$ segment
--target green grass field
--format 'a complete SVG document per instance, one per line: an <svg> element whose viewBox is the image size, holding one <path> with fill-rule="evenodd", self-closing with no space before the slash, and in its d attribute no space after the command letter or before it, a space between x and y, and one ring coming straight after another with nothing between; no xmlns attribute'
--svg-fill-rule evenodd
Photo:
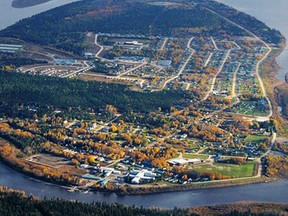
<svg viewBox="0 0 288 216"><path fill-rule="evenodd" d="M236 113L248 115L255 116L264 116L268 114L269 114L269 112L268 110L264 112L260 110L256 107L256 103L251 101L244 101L246 102L241 102L241 104L236 107L234 107L232 108L232 112L236 112Z"/></svg>
<svg viewBox="0 0 288 216"><path fill-rule="evenodd" d="M264 141L267 137L268 136L258 135L248 135L243 141L246 143L250 142L253 143L259 143Z"/></svg>
<svg viewBox="0 0 288 216"><path fill-rule="evenodd" d="M212 165L203 165L197 166L193 169L200 171L212 171L216 173L221 173L222 175L229 176L237 178L244 177L249 177L253 176L254 170L255 162L248 162L245 164L240 166L238 165L229 164L219 163L215 163Z"/></svg>
<svg viewBox="0 0 288 216"><path fill-rule="evenodd" d="M205 155L201 154L197 155L198 154L193 154L185 153L184 155L183 153L183 158L190 159L198 159L205 160L209 158L209 155Z"/></svg>

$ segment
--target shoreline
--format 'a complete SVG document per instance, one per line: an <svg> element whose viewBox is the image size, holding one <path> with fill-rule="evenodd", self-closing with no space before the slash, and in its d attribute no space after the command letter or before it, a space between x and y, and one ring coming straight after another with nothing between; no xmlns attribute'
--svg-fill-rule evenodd
<svg viewBox="0 0 288 216"><path fill-rule="evenodd" d="M201 182L200 184L194 184L182 186L183 185L178 185L169 187L165 187L137 188L137 191L133 191L134 187L131 192L127 192L122 193L122 191L118 192L114 192L116 195L120 196L124 196L131 195L129 196L138 195L160 194L161 194L177 192L190 191L195 191L212 189L223 188L238 187L236 186L248 185L266 183L280 181L283 179L271 178L264 177L260 177L251 182L251 179L248 179L248 181L243 180L239 180L239 182L232 182L234 180L229 181L224 183L220 183L216 181ZM108 191L107 191L105 192L112 193ZM238 179L234 179L236 181Z"/></svg>
<svg viewBox="0 0 288 216"><path fill-rule="evenodd" d="M252 213L258 215L263 214L268 215L277 213L283 215L288 212L288 204L284 202L275 202L243 201L237 201L227 204L205 205L201 205L190 207L176 208L178 209L155 207L153 206L149 207L145 207L141 205L137 206L132 206L121 204L116 206L111 203L106 203L102 201L99 201L92 203L87 204L82 202L76 203L72 200L59 199L53 198L39 198L28 196L25 191L19 190L15 190L8 187L0 187L0 201L2 205L6 207L6 212L10 210L10 214L12 215L14 211L14 206L20 204L17 208L23 208L23 204L27 204L24 206L30 205L29 209L33 209L31 213L41 209L40 212L42 212L44 208L40 206L44 204L45 206L46 202L54 204L53 210L55 214L56 213L62 214L64 209L70 206L75 208L81 209L81 207L85 206L85 211L84 215L91 215L87 211L87 207L91 209L90 213L93 208L94 207L97 212L97 205L105 208L109 211L108 209L112 208L117 209L121 209L121 215L126 215L126 212L129 207L129 212L131 215L131 210L136 212L133 214L137 214L144 209L143 215L153 215L161 212L164 213L169 213L169 215L230 215L234 214L238 212L241 215L251 214ZM115 210L110 213L114 214Z"/></svg>
<svg viewBox="0 0 288 216"><path fill-rule="evenodd" d="M234 187L244 185L267 183L279 181L284 180L279 178L270 178L263 176L261 177L247 177L247 179L239 179L235 178L233 179L229 179L223 182L217 182L217 180L213 181L199 182L193 184L183 186L183 185L168 186L160 187L139 187L135 188L131 187L126 187L125 190L121 189L107 190L109 189L101 188L96 189L94 188L88 188L91 192L107 194L115 194L118 196L129 196L138 195L159 194L186 191L193 191L210 189L223 188ZM39 176L29 172L25 172L25 171L10 161L1 157L0 159L4 166L6 166L13 170L30 178L41 181L44 183L50 183L58 187L63 187L67 189L71 187L79 187L79 191L85 191L85 189L81 188L81 185L72 184L72 183L68 184L63 182L54 181L50 179L48 179L43 176Z"/></svg>
<svg viewBox="0 0 288 216"><path fill-rule="evenodd" d="M11 5L12 5L13 8L21 9L24 8L31 7L42 4L46 3L50 1L53 1L51 0L13 0Z"/></svg>
<svg viewBox="0 0 288 216"><path fill-rule="evenodd" d="M279 87L288 84L284 81L286 80L279 79L277 78L277 74L278 74L281 68L277 62L277 58L280 56L287 46L287 40L283 35L283 40L279 45L278 43L276 48L273 48L272 52L269 57L265 60L261 66L261 68L260 75L264 83L265 89L267 90L267 94L272 103L273 112L273 116L272 117L279 121L280 133L282 136L281 132L284 132L284 134L288 132L285 132L285 126L288 122L288 116L283 114L279 112L278 107L284 108L286 106L278 99Z"/></svg>
<svg viewBox="0 0 288 216"><path fill-rule="evenodd" d="M288 84L288 79L287 81L288 75L288 71L286 74L284 80L282 79L278 79L277 76L281 68L280 67L277 62L277 57L279 57L283 51L288 47L287 38L281 45L280 50L274 54L275 55L271 57L274 58L276 62L277 69L273 74L272 72L273 84L274 82L276 83L271 90L273 93L273 99L275 100L275 104L276 106L275 110L277 110L277 119L281 118L280 122L283 123L288 123L288 113L284 111L285 107L287 107L288 106L287 102L285 105L285 101L282 101L282 97L287 96L287 92L285 92L285 87L287 90ZM281 107L281 112L279 112L278 107Z"/></svg>
<svg viewBox="0 0 288 216"><path fill-rule="evenodd" d="M191 190L196 190L217 188L230 187L253 184L270 182L280 180L282 180L278 178L256 177L251 176L245 179L241 178L240 179L234 178L221 182L221 179L219 182L215 181L199 182L193 184L187 185L159 186L145 187L145 185L142 187L129 187L121 186L115 189L111 190L100 188L96 189L94 188L90 188L91 191L109 193L109 194L114 193L121 196L126 195L156 194L161 193L177 192ZM268 91L267 92L272 101L273 109L277 109L278 104L275 97L274 92L274 86L270 86L266 79L271 82L271 77L273 77L273 81L277 80L276 75L279 68L277 64L276 58L282 53L286 45L286 41L281 42L283 43L277 45L277 49L274 49L275 52L271 53L269 57L264 61L261 67L272 66L270 69L261 70L260 75L263 79L265 87ZM58 186L63 186L67 187L76 186L76 184L60 182L45 178L45 176L40 176L30 172L25 172L24 168L19 167L7 158L2 157L1 160L4 164L19 172L32 178L38 179L42 181L52 183ZM280 113L274 111L277 117ZM77 185L80 189L81 189L81 185Z"/></svg>

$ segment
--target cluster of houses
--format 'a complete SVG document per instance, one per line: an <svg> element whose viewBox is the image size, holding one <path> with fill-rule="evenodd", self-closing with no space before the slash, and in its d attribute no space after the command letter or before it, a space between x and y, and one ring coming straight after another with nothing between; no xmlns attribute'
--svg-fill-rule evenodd
<svg viewBox="0 0 288 216"><path fill-rule="evenodd" d="M146 47L148 46L143 44L143 43L136 41L118 41L113 45L117 47L118 47L118 46L122 48L127 49L134 51L138 51L142 49L142 48L146 46Z"/></svg>
<svg viewBox="0 0 288 216"><path fill-rule="evenodd" d="M23 45L7 44L0 44L0 54L1 52L4 53L15 53L23 50Z"/></svg>

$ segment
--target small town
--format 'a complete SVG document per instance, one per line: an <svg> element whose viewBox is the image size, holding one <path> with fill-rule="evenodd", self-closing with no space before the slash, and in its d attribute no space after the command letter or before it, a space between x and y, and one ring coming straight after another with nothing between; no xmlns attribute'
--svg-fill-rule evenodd
<svg viewBox="0 0 288 216"><path fill-rule="evenodd" d="M0 216L38 215L98 216L169 216L288 215L287 182L288 174L288 108L287 37L288 1L236 0L57 0L1 0L0 9Z"/></svg>
<svg viewBox="0 0 288 216"><path fill-rule="evenodd" d="M124 185L136 186L140 184L146 187L161 186L169 186L175 184L186 184L207 181L243 178L258 178L261 174L261 158L270 151L276 137L274 130L275 123L271 119L272 114L271 103L267 97L259 73L259 65L271 51L270 46L258 38L250 36L240 37L193 37L189 38L149 37L144 35L94 34L90 32L86 36L87 49L83 55L83 59L68 58L60 53L40 53L46 56L48 63L18 67L17 72L35 75L88 80L124 84L134 91L153 92L168 90L182 90L198 96L198 101L190 100L188 108L180 105L165 111L161 110L147 114L143 113L123 114L110 104L105 109L98 113L86 111L84 119L68 118L66 112L52 107L22 106L18 108L24 112L34 112L33 119L8 119L2 118L0 130L3 135L28 136L30 140L45 140L44 149L48 154L33 154L25 160L36 164L65 170L66 166L77 166L73 170L80 188L118 188ZM0 44L0 52L20 52L31 47L23 45ZM36 116L42 108L47 112L42 116ZM69 191L74 191L78 187L72 187ZM137 120L129 121L132 117Z"/></svg>

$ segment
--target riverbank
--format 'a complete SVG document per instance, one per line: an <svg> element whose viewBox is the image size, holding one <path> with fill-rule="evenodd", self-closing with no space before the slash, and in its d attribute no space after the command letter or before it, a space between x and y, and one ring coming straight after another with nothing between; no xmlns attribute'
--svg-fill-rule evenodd
<svg viewBox="0 0 288 216"><path fill-rule="evenodd" d="M271 101L273 106L273 117L276 121L277 127L277 131L278 135L283 136L288 136L288 105L287 101L288 97L288 83L285 82L285 80L279 80L277 77L278 72L280 71L280 67L277 63L276 59L280 56L285 49L287 44L285 39L279 46L278 48L273 50L269 57L264 63L261 68L261 76L263 79L265 87L267 91L267 94ZM279 106L281 108L279 111ZM279 112L281 109L281 113Z"/></svg>
<svg viewBox="0 0 288 216"><path fill-rule="evenodd" d="M261 183L268 183L278 181L281 179L264 177L254 178L253 177L250 179L239 179L241 180L235 179L231 179L227 181L223 182L215 181L199 182L193 183L189 185L181 185L158 187L149 187L127 188L124 190L116 191L114 192L118 195L141 195L150 194L169 193L173 192L190 191L194 191L206 189L214 189L221 188L234 187L244 185L249 185Z"/></svg>
<svg viewBox="0 0 288 216"><path fill-rule="evenodd" d="M274 77L273 78L275 83L277 83L278 84L274 86L274 93L276 102L281 108L281 115L279 112L281 118L284 119L285 123L288 124L287 119L288 121L288 73L286 73L285 78L284 80L280 80L276 77L278 70L274 75ZM285 49L287 45L287 41L285 42L281 48L282 48L280 54L279 52L279 56ZM288 132L286 131L285 135L288 135ZM287 125L285 125L285 128L287 128ZM280 122L283 123L283 122L284 121Z"/></svg>
<svg viewBox="0 0 288 216"><path fill-rule="evenodd" d="M281 136L288 136L288 123L287 119L288 117L285 113L285 109L288 109L288 103L284 103L279 96L283 91L281 89L283 85L288 87L288 85L284 80L280 80L276 77L281 67L278 65L276 60L286 48L286 39L283 37L282 43L278 44L276 48L273 49L270 55L264 62L261 66L261 70L260 75L263 80L267 95L271 101L273 110L273 119L276 120L277 133ZM282 109L282 113L279 112L279 105ZM286 94L288 97L288 88Z"/></svg>
<svg viewBox="0 0 288 216"><path fill-rule="evenodd" d="M266 202L278 202L287 203L287 195L286 190L288 186L288 181L277 181L266 183L262 183L229 187L209 189L189 190L177 192L147 194L139 195L124 195L120 196L113 193L79 191L69 192L66 187L48 183L32 178L28 177L22 173L16 171L0 162L0 185L18 190L25 191L28 196L30 194L38 198L55 199L55 198L90 203L96 202L115 203L127 205L143 206L147 208L152 207L171 209L175 206L179 208L186 208L198 206L228 204L243 201Z"/></svg>
<svg viewBox="0 0 288 216"><path fill-rule="evenodd" d="M25 8L34 6L49 2L50 1L52 0L13 0L12 5L13 8Z"/></svg>
<svg viewBox="0 0 288 216"><path fill-rule="evenodd" d="M145 187L145 185L137 187L129 186L121 186L117 188L110 188L112 189L104 188L97 188L93 187L89 189L94 192L99 192L111 194L114 193L120 196L127 195L137 195L154 194L174 192L188 191L192 191L204 189L210 189L230 187L244 185L273 182L281 179L273 178L262 177L256 178L252 177L245 179L230 179L223 181L218 181L196 182L189 185L160 186ZM65 188L73 187L77 186L80 190L84 191L88 189L83 187L78 185L74 182L67 182L61 181L54 179L49 178L43 174L38 175L30 170L25 169L21 166L11 161L6 158L0 157L1 162L15 170L28 176L29 177L41 180L41 181L55 184L57 186L65 186Z"/></svg>
<svg viewBox="0 0 288 216"><path fill-rule="evenodd" d="M97 187L93 186L89 188L96 192L113 193L120 195L129 195L152 194L183 191L189 191L203 189L208 189L253 184L267 182L265 183L279 180L276 178L258 177L254 177L240 178L231 179L200 182L196 182L189 184L184 185L162 186L158 183L147 185L139 185L135 186L121 185L117 187L112 185L107 186L103 187ZM52 171L50 166L48 167L30 162L23 158L18 158L15 156L19 154L18 150L8 143L6 140L0 139L0 159L3 163L19 172L23 173L28 176L34 178L61 186L72 187L70 186L76 187L75 186L81 190L87 190L88 188L81 186L80 182L80 176L70 174L65 177L65 173L58 171Z"/></svg>
<svg viewBox="0 0 288 216"><path fill-rule="evenodd" d="M128 195L136 195L155 194L175 192L188 191L193 191L205 189L212 189L238 186L262 183L267 183L282 180L277 178L270 178L264 177L254 178L252 177L247 179L230 179L227 181L222 182L220 181L216 181L198 182L187 185L164 186L160 187L160 186L145 187L145 185L142 187L133 187L129 186L112 189L102 188L90 188L91 192L95 192L95 193L99 192L109 194L115 193L119 196ZM0 158L3 163L8 166L15 170L24 174L32 178L38 179L44 182L54 183L57 186L65 186L68 190L71 186L76 187L85 192L87 189L80 186L78 187L75 183L71 182L67 183L54 180L52 180L44 176L35 175L34 173L30 172L26 172L20 167L2 158Z"/></svg>
<svg viewBox="0 0 288 216"><path fill-rule="evenodd" d="M17 171L21 172L30 177L34 178L48 182L60 185L67 186L79 185L79 179L76 177L82 175L81 170L73 169L75 167L66 165L65 170L42 165L36 163L32 163L24 158L23 153L12 145L6 140L0 137L0 159L3 163Z"/></svg>

